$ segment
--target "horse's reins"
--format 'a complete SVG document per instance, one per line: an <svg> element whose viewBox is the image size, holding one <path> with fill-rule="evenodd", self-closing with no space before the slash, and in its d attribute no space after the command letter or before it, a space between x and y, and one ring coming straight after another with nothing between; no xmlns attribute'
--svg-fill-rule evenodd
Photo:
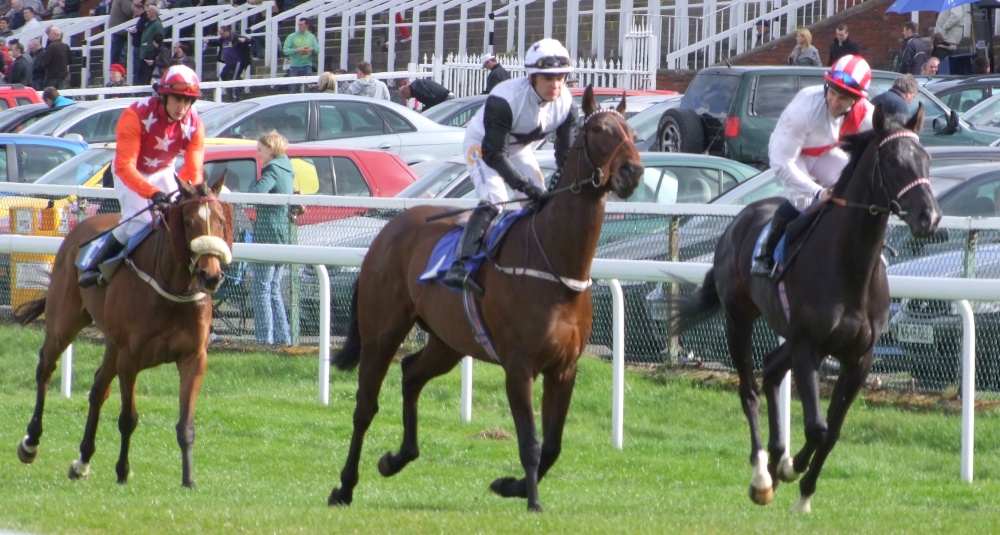
<svg viewBox="0 0 1000 535"><path fill-rule="evenodd" d="M184 303L198 301L205 297L207 293L197 290L180 294L173 294L162 287L156 280L156 276L162 276L160 269L162 257L162 244L163 233L157 235L156 252L154 259L155 276L149 275L141 269L126 255L124 259L127 266L142 280L155 290L159 295L173 302ZM204 204L210 202L222 202L217 198L199 198L182 201L176 204L180 206L191 203ZM193 257L188 260L187 266L190 273L194 274L197 261L202 255L193 253ZM205 219L210 233L211 217ZM166 227L166 234L170 234L169 227ZM143 211L150 209L155 205L151 205ZM173 195L176 191L169 195Z"/></svg>
<svg viewBox="0 0 1000 535"><path fill-rule="evenodd" d="M781 280L796 257L801 250L801 245L815 229L830 203L835 206L850 208L858 208L866 210L869 214L874 216L895 213L898 217L903 215L898 200L907 192L923 184L930 186L930 180L925 177L919 177L902 187L894 198L886 188L883 171L879 161L879 149L883 148L888 142L898 139L909 138L919 140L919 136L914 132L906 130L893 133L887 136L880 141L876 149L872 183L874 184L877 175L878 181L883 192L889 200L887 208L873 204L857 203L838 197L831 197L827 205L823 206L799 241L800 246L794 250L785 263L785 267L776 278L776 282Z"/></svg>

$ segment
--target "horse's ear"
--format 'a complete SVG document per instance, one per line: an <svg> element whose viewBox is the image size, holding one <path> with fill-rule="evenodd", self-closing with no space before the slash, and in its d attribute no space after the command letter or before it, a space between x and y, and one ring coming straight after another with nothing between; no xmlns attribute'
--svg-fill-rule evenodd
<svg viewBox="0 0 1000 535"><path fill-rule="evenodd" d="M906 122L906 128L918 134L922 128L925 112L925 111L922 101L918 106L916 113Z"/></svg>
<svg viewBox="0 0 1000 535"><path fill-rule="evenodd" d="M185 196L194 196L194 189L190 184L183 180L177 179L176 182L177 182L179 191Z"/></svg>
<svg viewBox="0 0 1000 535"><path fill-rule="evenodd" d="M585 90L582 102L584 117L589 117L593 112L597 110L597 104L594 95L592 83Z"/></svg>
<svg viewBox="0 0 1000 535"><path fill-rule="evenodd" d="M885 128L885 116L882 104L880 103L875 105L872 121L873 130L877 132L883 132Z"/></svg>
<svg viewBox="0 0 1000 535"><path fill-rule="evenodd" d="M624 118L627 109L626 102L626 94L623 90L623 94L620 102L616 108L617 113Z"/></svg>
<svg viewBox="0 0 1000 535"><path fill-rule="evenodd" d="M225 170L219 179L215 181L215 183L211 185L211 189L216 197L218 197L222 191L225 184L226 177L229 170Z"/></svg>

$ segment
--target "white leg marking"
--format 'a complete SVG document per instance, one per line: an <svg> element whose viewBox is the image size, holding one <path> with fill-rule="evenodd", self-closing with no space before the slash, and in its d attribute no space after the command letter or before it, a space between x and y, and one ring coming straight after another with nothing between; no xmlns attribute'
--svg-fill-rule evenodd
<svg viewBox="0 0 1000 535"><path fill-rule="evenodd" d="M73 471L81 478L86 478L89 474L89 463L84 463L78 459L73 461L72 466Z"/></svg>
<svg viewBox="0 0 1000 535"><path fill-rule="evenodd" d="M767 451L761 450L757 454L757 460L754 466L754 471L751 482L751 486L755 489L768 489L772 487L772 478L767 470L768 458Z"/></svg>
<svg viewBox="0 0 1000 535"><path fill-rule="evenodd" d="M31 446L27 444L28 436L26 435L22 441L21 445L23 449L27 454L32 455L36 453L38 449L38 446Z"/></svg>
<svg viewBox="0 0 1000 535"><path fill-rule="evenodd" d="M795 471L792 458L786 454L782 458L777 469L777 473L781 480L785 482L794 482L801 475Z"/></svg>
<svg viewBox="0 0 1000 535"><path fill-rule="evenodd" d="M791 510L792 513L804 513L806 514L811 513L811 498L809 497L800 496L796 503Z"/></svg>

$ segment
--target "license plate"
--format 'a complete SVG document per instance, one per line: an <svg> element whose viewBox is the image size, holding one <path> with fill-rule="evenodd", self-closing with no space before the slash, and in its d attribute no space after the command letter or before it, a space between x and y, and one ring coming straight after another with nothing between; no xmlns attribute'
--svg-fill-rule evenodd
<svg viewBox="0 0 1000 535"><path fill-rule="evenodd" d="M893 326L893 334L899 341L915 343L930 344L934 344L934 336L933 329L930 325L908 324L901 323Z"/></svg>

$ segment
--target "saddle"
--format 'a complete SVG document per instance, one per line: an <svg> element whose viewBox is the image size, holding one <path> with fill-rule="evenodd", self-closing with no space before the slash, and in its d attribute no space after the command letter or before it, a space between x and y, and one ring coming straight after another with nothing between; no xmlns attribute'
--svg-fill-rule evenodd
<svg viewBox="0 0 1000 535"><path fill-rule="evenodd" d="M439 282L457 258L460 240L464 227L460 225L451 230L439 239L428 259L427 267L418 278L418 283L423 284ZM532 213L533 208L525 208L518 211L507 213L497 222L489 227L476 254L469 258L465 267L470 276L475 276L483 262L488 256L495 255L499 250L510 228L514 222ZM461 290L452 289L457 292Z"/></svg>
<svg viewBox="0 0 1000 535"><path fill-rule="evenodd" d="M787 225L785 232L775 249L773 257L776 265L777 280L781 279L781 274L787 267L788 261L793 260L797 249L792 249L789 257L789 245L799 242L800 238L804 239L809 230L821 215L824 206L820 204L814 204L807 208L794 220ZM761 230L752 252L751 261L760 254L772 222L768 222Z"/></svg>
<svg viewBox="0 0 1000 535"><path fill-rule="evenodd" d="M153 225L147 226L140 232L131 238L125 248L117 255L107 260L99 266L101 272L105 280L109 281L119 268L126 256L130 253L148 237L159 222L159 220ZM90 260L94 257L106 241L114 238L110 229L99 234L87 242L81 245L75 263L78 269L82 271L87 269L90 264Z"/></svg>

